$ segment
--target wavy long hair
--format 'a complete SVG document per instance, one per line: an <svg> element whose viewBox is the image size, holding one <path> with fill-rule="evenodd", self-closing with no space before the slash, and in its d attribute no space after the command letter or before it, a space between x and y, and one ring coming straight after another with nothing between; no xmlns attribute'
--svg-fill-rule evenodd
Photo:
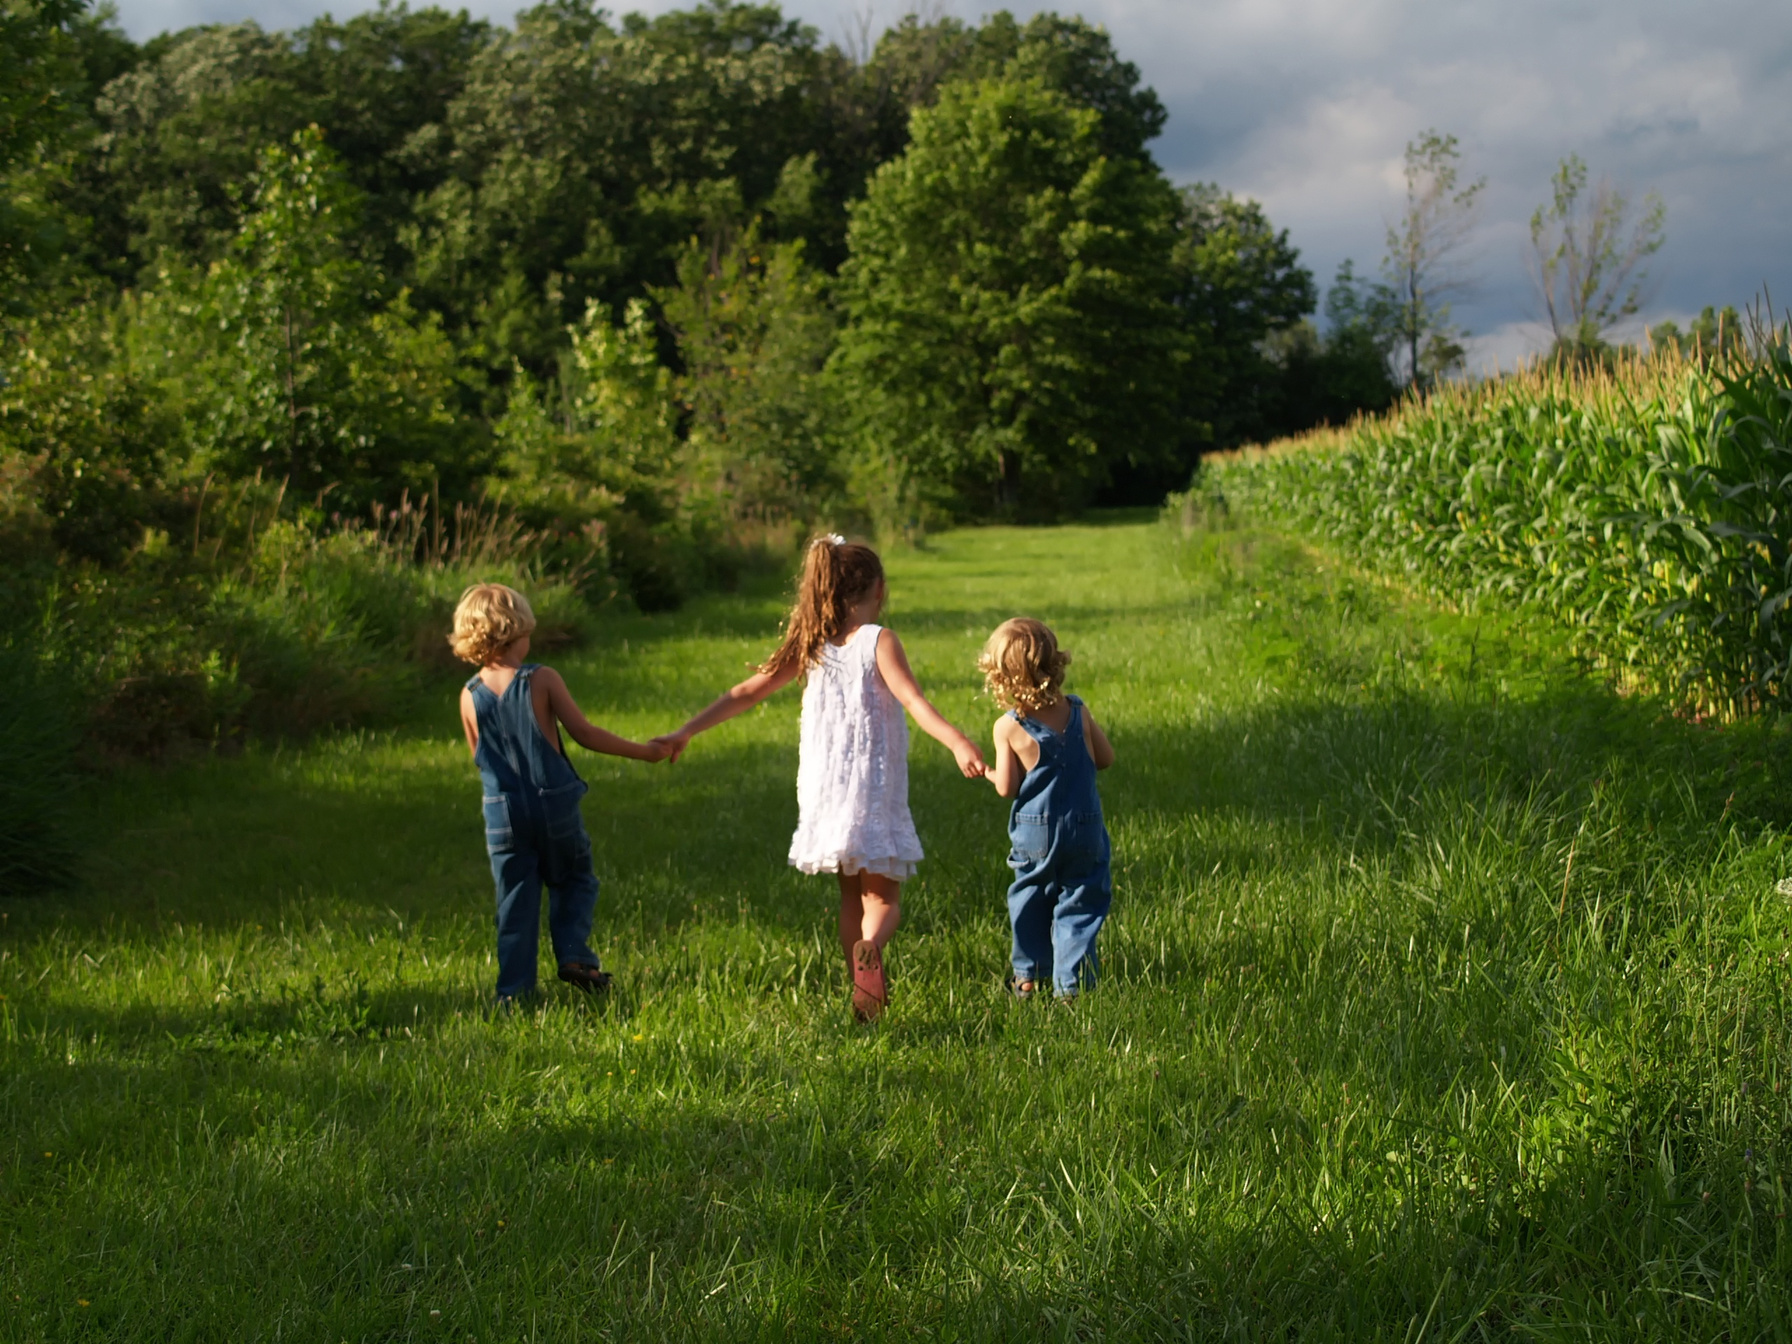
<svg viewBox="0 0 1792 1344"><path fill-rule="evenodd" d="M785 634L778 648L759 670L773 675L795 667L806 673L819 659L823 645L837 639L845 630L853 607L874 591L885 575L879 556L870 547L828 535L817 536L807 548L795 602L786 623Z"/></svg>

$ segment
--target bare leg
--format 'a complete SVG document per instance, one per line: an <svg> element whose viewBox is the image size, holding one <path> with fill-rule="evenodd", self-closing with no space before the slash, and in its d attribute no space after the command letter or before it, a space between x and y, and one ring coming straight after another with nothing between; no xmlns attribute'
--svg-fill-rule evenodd
<svg viewBox="0 0 1792 1344"><path fill-rule="evenodd" d="M839 933L852 985L852 1004L855 1017L862 1023L880 1018L888 1003L888 987L880 952L896 929L900 916L900 882L866 872L839 875L841 898Z"/></svg>
<svg viewBox="0 0 1792 1344"><path fill-rule="evenodd" d="M837 873L840 892L840 903L838 931L843 953L850 969L853 945L862 937L861 930L863 915L860 885L861 874Z"/></svg>
<svg viewBox="0 0 1792 1344"><path fill-rule="evenodd" d="M881 949L888 943L900 920L900 881L867 872L851 874L837 874L841 895L838 930L843 953L850 962L853 947L860 939L871 941Z"/></svg>
<svg viewBox="0 0 1792 1344"><path fill-rule="evenodd" d="M871 873L859 873L862 915L859 936L883 949L898 927L900 916L900 881Z"/></svg>

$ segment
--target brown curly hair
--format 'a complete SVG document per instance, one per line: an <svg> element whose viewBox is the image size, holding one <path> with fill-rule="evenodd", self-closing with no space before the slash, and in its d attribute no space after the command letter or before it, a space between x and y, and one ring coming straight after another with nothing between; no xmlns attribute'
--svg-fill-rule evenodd
<svg viewBox="0 0 1792 1344"><path fill-rule="evenodd" d="M1059 648L1054 632L1040 620L1018 616L1002 623L988 639L977 663L984 675L986 688L1000 707L1032 714L1056 704L1062 696L1062 684L1071 656Z"/></svg>
<svg viewBox="0 0 1792 1344"><path fill-rule="evenodd" d="M885 577L881 561L874 549L830 535L817 536L807 548L797 594L780 647L758 670L772 675L795 667L805 672L818 660L823 644L838 638L843 633L852 608L870 594Z"/></svg>

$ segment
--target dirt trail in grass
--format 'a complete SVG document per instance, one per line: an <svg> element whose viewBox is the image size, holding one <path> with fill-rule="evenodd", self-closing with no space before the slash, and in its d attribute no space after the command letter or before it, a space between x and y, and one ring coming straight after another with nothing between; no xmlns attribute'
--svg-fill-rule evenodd
<svg viewBox="0 0 1792 1344"><path fill-rule="evenodd" d="M982 741L993 718L973 665L987 630L1014 613L1049 619L1075 656L1070 682L1107 725L1121 759L1102 784L1115 842L1116 896L1101 988L1073 1012L1005 999L1004 805L916 733L911 797L927 856L892 955L896 1007L881 1029L850 1025L826 883L783 866L795 811L796 693L700 739L676 768L580 756L602 892L595 941L622 986L604 1009L553 986L539 1011L489 1019L491 912L474 777L454 722L452 685L409 726L116 779L96 798L86 890L0 909L0 1306L0 1338L229 1339L1368 1337L1557 1331L1732 1338L1766 1329L1783 1306L1787 1026L1786 737L1769 725L1697 729L1580 677L1547 631L1410 604L1272 535L1121 525L954 533L890 560L893 626L932 699ZM781 607L769 589L658 617L613 617L595 647L556 661L595 720L636 737L671 727L769 650Z"/></svg>

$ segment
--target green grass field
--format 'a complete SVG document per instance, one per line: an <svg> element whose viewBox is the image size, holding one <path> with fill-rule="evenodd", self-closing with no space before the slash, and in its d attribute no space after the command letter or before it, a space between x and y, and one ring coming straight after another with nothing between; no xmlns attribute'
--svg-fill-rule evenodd
<svg viewBox="0 0 1792 1344"><path fill-rule="evenodd" d="M1005 805L917 733L911 801L928 854L891 955L894 1008L875 1029L850 1022L828 883L788 871L799 703L794 692L699 740L675 768L579 756L603 893L595 942L620 982L607 1007L553 985L536 1011L491 1018L491 900L475 790L447 683L407 730L334 738L113 779L91 804L84 889L0 904L0 1334L5 1340L1142 1339L1786 1338L1792 1143L1788 1023L1792 778L1787 734L1762 721L1711 729L1582 677L1545 627L1437 612L1273 535L1121 523L952 533L891 561L890 615L935 703L987 741L974 655L997 620L1023 611L1051 620L1076 658L1070 680L1108 727L1120 758L1102 784L1115 844L1116 904L1103 938L1106 980L1073 1009L1006 998ZM595 646L557 663L598 722L642 737L673 726L771 648L781 600L770 588L658 617L612 617Z"/></svg>

